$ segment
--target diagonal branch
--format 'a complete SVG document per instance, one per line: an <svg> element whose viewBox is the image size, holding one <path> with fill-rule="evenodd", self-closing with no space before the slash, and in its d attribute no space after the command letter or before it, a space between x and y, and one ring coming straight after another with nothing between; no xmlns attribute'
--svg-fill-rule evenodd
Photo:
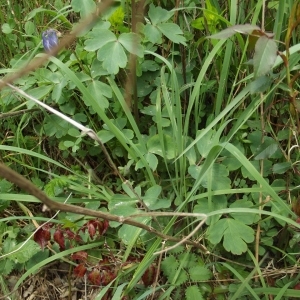
<svg viewBox="0 0 300 300"><path fill-rule="evenodd" d="M109 221L114 221L122 224L126 224L134 226L145 230L156 235L164 240L179 243L181 243L193 246L199 249L204 253L208 254L209 252L204 246L196 242L178 238L172 236L166 235L158 231L152 227L136 221L132 220L132 218L143 216L150 216L166 215L166 213L154 213L148 212L141 215L138 214L131 217L116 216L111 214L93 210L73 205L60 203L52 200L43 192L39 189L31 182L24 177L19 174L8 167L1 163L0 164L0 176L13 183L37 198L48 207L52 210L57 211L57 210L99 218L105 219ZM171 213L171 215L183 215L180 213ZM200 214L197 216L206 218L206 215Z"/></svg>

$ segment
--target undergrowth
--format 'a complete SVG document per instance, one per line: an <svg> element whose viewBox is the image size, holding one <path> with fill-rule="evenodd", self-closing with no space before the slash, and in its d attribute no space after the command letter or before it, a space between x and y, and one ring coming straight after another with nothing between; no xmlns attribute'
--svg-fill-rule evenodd
<svg viewBox="0 0 300 300"><path fill-rule="evenodd" d="M79 35L76 41L38 69L16 80L14 84L21 90L96 133L102 147L89 134L68 121L40 106L16 90L6 87L1 90L1 145L1 162L23 175L55 201L71 204L135 220L182 241L174 247L175 241L166 241L149 231L120 222L102 220L68 212L61 212L53 217L35 198L4 179L0 179L0 279L2 295L9 294L8 279L15 273L19 278L12 289L16 290L26 282L27 278L52 262L63 260L68 263L74 277L86 277L89 285L102 288L94 299L288 299L299 298L299 168L299 37L300 1L198 1L140 1L133 2L117 1L93 24ZM63 39L76 23L96 9L96 1L56 1L51 5L41 0L37 9L29 2L19 6L10 1L2 15L2 75L8 75L42 53L41 33L50 28L57 30ZM186 240L196 242L200 247L191 246Z"/></svg>

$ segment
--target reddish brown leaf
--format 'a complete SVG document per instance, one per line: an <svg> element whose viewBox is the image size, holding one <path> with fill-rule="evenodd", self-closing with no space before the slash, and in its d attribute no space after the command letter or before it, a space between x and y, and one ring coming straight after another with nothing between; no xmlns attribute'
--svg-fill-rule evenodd
<svg viewBox="0 0 300 300"><path fill-rule="evenodd" d="M103 258L102 260L100 260L98 264L101 270L110 270L111 268L111 263L110 263L108 258L107 257Z"/></svg>
<svg viewBox="0 0 300 300"><path fill-rule="evenodd" d="M116 278L116 273L114 271L110 271L104 270L100 273L102 273L101 280L102 285L106 286L107 285L114 279Z"/></svg>
<svg viewBox="0 0 300 300"><path fill-rule="evenodd" d="M108 228L109 224L110 223L106 220L102 221L100 221L98 227L99 235L104 235Z"/></svg>
<svg viewBox="0 0 300 300"><path fill-rule="evenodd" d="M153 284L155 279L156 271L156 267L154 265L150 265L150 266L145 272L142 277L142 280L145 286L147 287Z"/></svg>
<svg viewBox="0 0 300 300"><path fill-rule="evenodd" d="M88 256L87 252L83 251L78 251L80 252L77 252L73 254L72 254L71 258L74 260L77 260L85 262L86 261Z"/></svg>
<svg viewBox="0 0 300 300"><path fill-rule="evenodd" d="M43 251L44 249L44 248L47 244L51 237L51 236L50 232L48 228L44 229L45 228L40 228L34 235L34 241L39 244Z"/></svg>
<svg viewBox="0 0 300 300"><path fill-rule="evenodd" d="M300 283L297 283L294 287L295 290L300 290Z"/></svg>
<svg viewBox="0 0 300 300"><path fill-rule="evenodd" d="M69 236L67 237L71 240L75 240L77 242L82 242L82 241L81 237L77 234L76 234L68 228L66 228L65 233Z"/></svg>
<svg viewBox="0 0 300 300"><path fill-rule="evenodd" d="M107 220L105 220L103 221L104 225L104 231L101 233L104 234L106 232L109 226L109 221Z"/></svg>
<svg viewBox="0 0 300 300"><path fill-rule="evenodd" d="M84 263L80 264L74 268L74 274L78 277L83 277L85 274L87 270L84 264L82 264Z"/></svg>
<svg viewBox="0 0 300 300"><path fill-rule="evenodd" d="M97 285L99 286L101 283L101 275L99 270L95 269L90 273L89 272L88 278L92 284Z"/></svg>
<svg viewBox="0 0 300 300"><path fill-rule="evenodd" d="M54 237L54 241L55 241L59 244L60 248L60 252L61 251L65 250L65 242L63 233L61 229L57 229L54 234L53 239Z"/></svg>
<svg viewBox="0 0 300 300"><path fill-rule="evenodd" d="M95 219L89 221L85 224L83 226L81 229L84 233L86 229L87 229L91 239L93 239L96 234L97 230L100 237L101 236L107 231L109 224L110 223L106 220L102 221Z"/></svg>
<svg viewBox="0 0 300 300"><path fill-rule="evenodd" d="M92 239L93 239L96 232L95 223L94 221L89 221L87 224L88 232L91 238Z"/></svg>

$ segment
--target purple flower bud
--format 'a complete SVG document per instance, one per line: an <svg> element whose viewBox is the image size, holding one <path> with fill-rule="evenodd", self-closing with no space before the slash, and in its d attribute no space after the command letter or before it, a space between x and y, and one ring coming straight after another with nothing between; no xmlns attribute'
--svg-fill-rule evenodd
<svg viewBox="0 0 300 300"><path fill-rule="evenodd" d="M46 52L50 52L52 49L58 45L58 42L57 31L53 29L51 29L44 31L42 34L42 40L44 48L44 49Z"/></svg>

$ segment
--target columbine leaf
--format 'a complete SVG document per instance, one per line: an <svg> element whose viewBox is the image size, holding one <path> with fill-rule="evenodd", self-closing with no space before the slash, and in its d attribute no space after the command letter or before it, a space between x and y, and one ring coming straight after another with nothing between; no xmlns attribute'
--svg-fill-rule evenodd
<svg viewBox="0 0 300 300"><path fill-rule="evenodd" d="M91 13L95 10L96 6L95 2L92 0L83 0L85 1L79 0L72 0L71 3L71 5L74 11L76 12L80 12L80 16L83 18Z"/></svg>
<svg viewBox="0 0 300 300"><path fill-rule="evenodd" d="M155 135L150 138L149 139L147 143L148 151L150 152L158 155L164 157L164 150L167 159L171 159L175 158L176 152L176 146L171 136L167 135L163 135L164 147L165 148L162 147L161 142L161 141L159 134Z"/></svg>
<svg viewBox="0 0 300 300"><path fill-rule="evenodd" d="M147 207L151 210L155 210L163 208L169 208L171 204L171 200L169 199L163 199L159 198L162 188L158 185L157 185L150 187L146 192L145 197L144 195L143 200Z"/></svg>
<svg viewBox="0 0 300 300"><path fill-rule="evenodd" d="M274 64L277 57L277 45L275 41L265 36L261 36L256 43L255 47L255 51L253 59L255 77L259 77L264 75L270 72Z"/></svg>
<svg viewBox="0 0 300 300"><path fill-rule="evenodd" d="M98 50L97 57L100 61L103 61L103 67L111 74L116 74L119 72L119 68L123 68L126 66L127 62L127 57L125 53L124 49L121 44L117 41L112 42L108 43L100 49Z"/></svg>
<svg viewBox="0 0 300 300"><path fill-rule="evenodd" d="M44 126L44 130L46 135L50 136L54 136L54 135L58 138L60 138L68 134L68 130L73 126L69 124L69 123L59 117L54 115L49 115L51 116L47 116L45 125Z"/></svg>
<svg viewBox="0 0 300 300"><path fill-rule="evenodd" d="M85 41L85 45L84 49L88 51L95 51L99 49L108 43L117 40L116 36L109 30L104 28L97 28L93 30L89 35L90 38Z"/></svg>
<svg viewBox="0 0 300 300"><path fill-rule="evenodd" d="M161 23L163 24L158 24L157 27L166 37L174 43L178 43L181 44L186 45L185 40L186 42L185 36L184 38L183 33L182 31L178 25L173 23Z"/></svg>
<svg viewBox="0 0 300 300"><path fill-rule="evenodd" d="M155 7L152 3L149 7L149 12L148 14L152 24L155 25L159 23L165 22L171 18L173 16L174 12L168 11L158 6L159 7Z"/></svg>
<svg viewBox="0 0 300 300"><path fill-rule="evenodd" d="M216 132L213 130L211 130L203 136L197 143L196 145L199 152L201 156L206 158L208 156L209 152L214 145L219 142L218 141L217 139ZM197 137L201 134L203 130L199 130L197 133Z"/></svg>
<svg viewBox="0 0 300 300"><path fill-rule="evenodd" d="M208 36L208 38L213 39L225 39L230 37L237 33L250 34L255 30L260 30L260 28L258 26L249 24L246 24L242 25L238 25L232 26L223 30L220 32L210 36Z"/></svg>
<svg viewBox="0 0 300 300"><path fill-rule="evenodd" d="M141 44L140 43L140 38L137 34L131 33L124 33L119 36L118 40L128 52L132 53L140 57L143 57L143 48Z"/></svg>
<svg viewBox="0 0 300 300"><path fill-rule="evenodd" d="M274 174L283 174L292 167L292 166L291 162L284 162L282 163L278 163L273 165L272 170Z"/></svg>
<svg viewBox="0 0 300 300"><path fill-rule="evenodd" d="M92 96L96 99L103 109L108 108L109 104L109 103L106 97L111 98L112 96L112 91L110 87L106 84L100 81L94 80L86 87ZM85 105L90 106L90 101L85 101L86 99L84 98Z"/></svg>
<svg viewBox="0 0 300 300"><path fill-rule="evenodd" d="M146 161L149 163L149 167L154 171L156 170L158 164L158 160L156 156L155 155L151 153L147 153L145 156Z"/></svg>
<svg viewBox="0 0 300 300"><path fill-rule="evenodd" d="M236 220L242 222L243 224L250 225L258 221L259 220L259 216L255 214L243 213L231 213L230 215ZM247 200L240 200L233 202L230 206L230 208L250 208L254 205L253 204L251 201Z"/></svg>
<svg viewBox="0 0 300 300"><path fill-rule="evenodd" d="M144 33L147 38L151 43L156 44L161 44L162 42L162 35L160 31L154 26L150 24L146 24L144 28Z"/></svg>
<svg viewBox="0 0 300 300"><path fill-rule="evenodd" d="M247 250L247 243L254 242L254 230L248 226L236 220L229 218L225 218L227 219L222 219L216 222L215 224L211 225L208 231L208 239L212 244L216 244L220 242L223 237L223 245L226 250L236 255L240 255Z"/></svg>
<svg viewBox="0 0 300 300"><path fill-rule="evenodd" d="M258 160L270 158L278 149L279 148L277 143L272 143L266 147L259 153L253 158L256 160Z"/></svg>
<svg viewBox="0 0 300 300"><path fill-rule="evenodd" d="M229 173L225 166L220 164L215 163L207 172L203 178L201 182L201 185L206 188L208 187L209 182L210 180L211 189L214 190L230 189L231 185L231 181L228 177ZM188 169L188 173L195 179L197 179L202 167L202 166L191 165Z"/></svg>

